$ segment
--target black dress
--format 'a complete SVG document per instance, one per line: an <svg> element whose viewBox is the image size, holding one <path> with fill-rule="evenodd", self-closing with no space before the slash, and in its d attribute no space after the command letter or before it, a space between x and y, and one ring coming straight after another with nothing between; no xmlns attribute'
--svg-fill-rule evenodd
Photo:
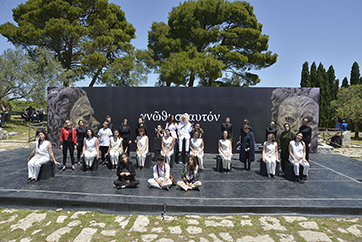
<svg viewBox="0 0 362 242"><path fill-rule="evenodd" d="M128 157L130 153L129 142L131 138L131 130L129 126L128 125L126 126L121 125L119 129L120 136L123 138L122 143L124 151L127 151Z"/></svg>
<svg viewBox="0 0 362 242"><path fill-rule="evenodd" d="M309 161L309 144L311 143L312 131L311 127L303 125L299 128L299 132L303 134L303 142L305 143L306 147L306 160Z"/></svg>
<svg viewBox="0 0 362 242"><path fill-rule="evenodd" d="M132 162L128 161L127 163L124 163L121 159L118 163L117 173L118 179L114 181L114 184L117 186L124 186L127 188L136 187L139 183L139 181L135 179L136 174ZM128 172L131 174L127 176L124 175L122 176L119 174L123 172Z"/></svg>
<svg viewBox="0 0 362 242"><path fill-rule="evenodd" d="M78 143L77 150L77 159L79 163L80 161L80 157L82 153L84 142L84 141L86 134L86 130L88 130L84 127L82 128L78 127L76 130L77 140L77 145Z"/></svg>

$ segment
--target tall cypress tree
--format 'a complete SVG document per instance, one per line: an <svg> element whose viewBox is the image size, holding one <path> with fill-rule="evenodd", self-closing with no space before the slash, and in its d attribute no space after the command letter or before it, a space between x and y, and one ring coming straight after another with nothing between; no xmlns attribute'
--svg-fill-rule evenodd
<svg viewBox="0 0 362 242"><path fill-rule="evenodd" d="M339 81L335 76L335 71L333 67L333 65L332 64L329 68L327 73L328 77L328 81L330 89L330 96L331 100L335 100L336 99L339 88Z"/></svg>
<svg viewBox="0 0 362 242"><path fill-rule="evenodd" d="M310 73L310 83L309 87L316 87L317 79L317 67L315 62L313 62L311 66Z"/></svg>
<svg viewBox="0 0 362 242"><path fill-rule="evenodd" d="M352 85L359 84L359 80L360 76L359 66L357 62L354 62L352 66L351 71L350 84Z"/></svg>
<svg viewBox="0 0 362 242"><path fill-rule="evenodd" d="M310 79L309 66L309 65L307 61L305 62L304 63L302 67L301 78L300 86L303 87L311 87Z"/></svg>
<svg viewBox="0 0 362 242"><path fill-rule="evenodd" d="M326 71L322 63L320 63L318 67L317 72L316 87L320 87L320 107L319 122L322 127L328 127L330 119L329 111L330 95L330 89L329 85Z"/></svg>
<svg viewBox="0 0 362 242"><path fill-rule="evenodd" d="M348 87L349 86L347 77L343 77L345 78L342 80L342 86L340 87Z"/></svg>

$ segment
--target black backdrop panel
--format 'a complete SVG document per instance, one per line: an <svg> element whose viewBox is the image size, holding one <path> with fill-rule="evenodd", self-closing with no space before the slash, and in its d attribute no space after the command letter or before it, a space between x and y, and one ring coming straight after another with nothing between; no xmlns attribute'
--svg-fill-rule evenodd
<svg viewBox="0 0 362 242"><path fill-rule="evenodd" d="M123 119L128 119L132 132L132 137L135 137L134 131L139 117L143 117L148 128L150 141L150 150L153 150L154 129L159 124L164 128L169 115L174 114L177 120L182 113L189 113L191 123L199 123L204 130L205 152L217 153L217 142L220 136L220 128L226 117L230 117L233 125L234 151L236 153L236 142L239 137L241 126L244 119L249 119L258 143L263 143L265 135L265 131L272 119L278 122L278 113L272 113L273 104L276 107L289 97L296 96L301 96L316 103L313 107L317 108L314 119L318 121L318 115L319 89L313 88L253 88L221 87L178 88L172 87L101 87L91 88L71 88L80 89L87 95L91 107L87 109L94 109L93 118L99 122L99 128L105 119L106 115L110 115L115 129L119 127ZM57 147L56 135L52 135L52 143ZM48 108L55 109L57 101L47 100L54 105ZM55 134L59 132L59 128L48 127ZM281 119L278 129L280 134L283 124ZM77 118L72 119L75 127L77 121L82 115ZM56 99L56 97L48 95L48 99ZM136 146L132 143L131 150L135 150ZM48 88L49 94L53 88ZM70 88L55 88L60 90ZM299 122L296 126L300 127Z"/></svg>

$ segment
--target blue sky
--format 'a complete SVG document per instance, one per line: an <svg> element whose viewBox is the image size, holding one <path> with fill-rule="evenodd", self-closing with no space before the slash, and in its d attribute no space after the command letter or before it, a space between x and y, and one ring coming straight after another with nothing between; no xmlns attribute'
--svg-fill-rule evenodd
<svg viewBox="0 0 362 242"><path fill-rule="evenodd" d="M340 83L345 76L349 79L351 67L354 61L362 66L362 16L361 12L362 6L362 0L305 0L301 1L293 0L250 0L249 2L254 8L254 12L259 22L263 24L263 33L269 35L269 50L279 55L278 60L273 66L259 71L253 71L260 76L261 82L255 87L299 87L302 64L307 61L311 64L314 60L318 65L321 61L326 69L332 64ZM126 14L126 18L136 29L137 38L131 42L137 49L147 49L147 33L153 21L158 22L162 21L167 22L168 13L175 7L179 5L180 0L110 0L120 6ZM20 0L0 0L0 24L13 21L12 16L12 9L25 2ZM12 47L3 36L0 36L0 52ZM150 75L146 86L153 86L158 75ZM89 81L77 82L77 86L87 86Z"/></svg>

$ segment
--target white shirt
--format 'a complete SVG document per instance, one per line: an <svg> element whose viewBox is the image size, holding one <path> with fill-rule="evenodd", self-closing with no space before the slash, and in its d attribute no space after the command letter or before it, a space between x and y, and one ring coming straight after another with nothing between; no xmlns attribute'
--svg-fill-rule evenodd
<svg viewBox="0 0 362 242"><path fill-rule="evenodd" d="M111 129L107 128L105 129L103 128L99 130L98 134L100 138L100 146L108 146L110 145L110 141L109 137L112 136L112 132Z"/></svg>
<svg viewBox="0 0 362 242"><path fill-rule="evenodd" d="M177 131L176 133L177 128L178 128L176 123L171 123L169 126L169 123L167 123L165 129L165 130L168 129L170 130L171 134L172 137L177 138Z"/></svg>
<svg viewBox="0 0 362 242"><path fill-rule="evenodd" d="M170 167L167 163L163 163L165 164L161 166L163 167L159 167L157 163L153 168L153 176L154 178L167 177L165 178L170 179Z"/></svg>
<svg viewBox="0 0 362 242"><path fill-rule="evenodd" d="M49 156L48 147L50 143L50 142L46 140L42 141L41 141L39 146L38 147L38 142L36 142L36 154L43 156L51 157Z"/></svg>
<svg viewBox="0 0 362 242"><path fill-rule="evenodd" d="M91 139L86 138L85 140L86 148L87 151L96 151L96 142L97 138L96 137L92 137Z"/></svg>
<svg viewBox="0 0 362 242"><path fill-rule="evenodd" d="M290 142L290 144L292 147L292 151L294 156L297 160L301 160L303 158L304 150L304 144L301 142L295 142L294 140ZM289 160L293 160L293 159L289 154Z"/></svg>
<svg viewBox="0 0 362 242"><path fill-rule="evenodd" d="M265 155L270 158L275 157L276 157L275 151L277 143L276 142L272 142L266 141L265 144Z"/></svg>
<svg viewBox="0 0 362 242"><path fill-rule="evenodd" d="M181 122L180 122L177 128L179 132L180 135L181 133L181 136L188 136L191 131L192 131L192 127L189 121L185 126L185 123Z"/></svg>

